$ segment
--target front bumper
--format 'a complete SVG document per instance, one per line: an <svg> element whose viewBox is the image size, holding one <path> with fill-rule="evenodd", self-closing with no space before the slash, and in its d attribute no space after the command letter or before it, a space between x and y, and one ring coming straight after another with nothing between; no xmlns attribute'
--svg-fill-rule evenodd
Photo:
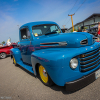
<svg viewBox="0 0 100 100"><path fill-rule="evenodd" d="M78 90L88 85L96 80L95 73L96 71L100 69L100 68L90 74L83 77L77 80L70 82L66 82L65 87L66 87L66 91L69 92L73 92Z"/></svg>

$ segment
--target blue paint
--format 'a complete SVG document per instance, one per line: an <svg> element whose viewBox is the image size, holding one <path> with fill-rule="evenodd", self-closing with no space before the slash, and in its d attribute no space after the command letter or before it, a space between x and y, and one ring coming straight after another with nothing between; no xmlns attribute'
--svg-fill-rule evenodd
<svg viewBox="0 0 100 100"><path fill-rule="evenodd" d="M19 32L19 37L20 41L19 43L20 47L18 48L14 48L11 50L11 54L14 56L17 63L29 71L35 74L36 75L37 73L35 69L36 64L38 63L42 65L46 70L53 81L56 84L60 86L64 86L66 82L70 82L78 79L93 72L94 71L98 68L100 67L100 65L99 65L95 68L86 72L81 72L80 61L80 55L83 54L91 52L100 48L100 43L94 42L93 37L91 34L83 32L67 33L60 33L45 35L35 37L32 32L32 27L37 25L50 24L55 24L59 27L55 22L44 21L42 22L36 22L28 23L20 27L20 30L28 27L30 34L30 38L28 39L21 39L20 31ZM75 70L71 69L70 64L70 60L73 58L77 58L78 60L78 66ZM80 42L86 39L88 40L88 43L84 45L81 45ZM60 45L59 42L64 42L68 44L66 45ZM32 66L29 66L25 64L26 63L30 64ZM47 43L48 44L43 44L43 43ZM25 63L23 63L24 61Z"/></svg>
<svg viewBox="0 0 100 100"><path fill-rule="evenodd" d="M30 72L34 74L32 66L27 65L25 64L21 61L19 62L18 63L18 64Z"/></svg>

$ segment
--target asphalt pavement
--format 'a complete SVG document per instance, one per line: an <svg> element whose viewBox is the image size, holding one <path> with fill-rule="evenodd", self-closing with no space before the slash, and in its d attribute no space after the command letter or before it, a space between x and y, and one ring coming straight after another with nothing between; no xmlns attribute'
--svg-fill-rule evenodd
<svg viewBox="0 0 100 100"><path fill-rule="evenodd" d="M100 78L99 78L95 81L87 86L73 93L68 93L65 91L65 87L62 87L55 85L51 87L48 87L43 84L42 83L39 79L34 77L34 75L26 71L19 66L17 68L13 63L13 62L10 57L8 57L4 59L0 59L0 100L100 100Z"/></svg>

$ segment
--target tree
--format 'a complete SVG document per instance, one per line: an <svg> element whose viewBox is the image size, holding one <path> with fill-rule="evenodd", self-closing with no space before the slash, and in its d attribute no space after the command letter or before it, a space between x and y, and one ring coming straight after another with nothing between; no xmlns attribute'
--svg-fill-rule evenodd
<svg viewBox="0 0 100 100"><path fill-rule="evenodd" d="M86 27L84 27L84 29L89 29Z"/></svg>
<svg viewBox="0 0 100 100"><path fill-rule="evenodd" d="M70 32L73 32L72 28Z"/></svg>
<svg viewBox="0 0 100 100"><path fill-rule="evenodd" d="M91 25L91 27L92 27L96 25Z"/></svg>
<svg viewBox="0 0 100 100"><path fill-rule="evenodd" d="M70 32L73 32L73 30L72 28ZM77 31L77 29L74 29L74 31Z"/></svg>
<svg viewBox="0 0 100 100"><path fill-rule="evenodd" d="M2 44L5 44L5 41L3 41Z"/></svg>

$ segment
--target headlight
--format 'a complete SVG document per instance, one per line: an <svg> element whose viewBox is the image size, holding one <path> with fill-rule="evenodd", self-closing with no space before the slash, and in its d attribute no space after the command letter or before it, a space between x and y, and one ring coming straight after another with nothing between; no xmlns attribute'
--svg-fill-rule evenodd
<svg viewBox="0 0 100 100"><path fill-rule="evenodd" d="M73 70L74 69L78 66L78 60L76 58L72 58L70 61L70 66Z"/></svg>

